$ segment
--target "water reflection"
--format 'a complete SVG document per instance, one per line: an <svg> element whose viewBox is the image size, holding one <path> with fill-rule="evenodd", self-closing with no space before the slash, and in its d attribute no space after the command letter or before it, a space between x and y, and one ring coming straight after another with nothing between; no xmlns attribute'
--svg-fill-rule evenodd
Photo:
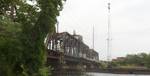
<svg viewBox="0 0 150 76"><path fill-rule="evenodd" d="M79 73L73 72L70 72L66 73L60 73L62 74L58 73L54 75L51 76L150 76L150 75L143 75L129 74L116 74L102 73Z"/></svg>
<svg viewBox="0 0 150 76"><path fill-rule="evenodd" d="M130 74L114 74L102 73L86 73L86 76L150 76L150 75L142 75Z"/></svg>

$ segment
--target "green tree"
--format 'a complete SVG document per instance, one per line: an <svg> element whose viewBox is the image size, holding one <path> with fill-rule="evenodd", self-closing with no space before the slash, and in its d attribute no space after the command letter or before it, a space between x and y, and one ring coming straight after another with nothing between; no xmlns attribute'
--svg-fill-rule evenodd
<svg viewBox="0 0 150 76"><path fill-rule="evenodd" d="M4 16L0 16L0 26L1 24L0 29L0 66L1 64L0 69L0 75L5 76L16 76L18 72L19 72L23 69L21 69L21 65L19 63L21 62L22 58L22 52L23 50L21 46L21 42L19 40L21 30L22 31L20 27L21 27L21 25L17 23L12 21L11 19Z"/></svg>
<svg viewBox="0 0 150 76"><path fill-rule="evenodd" d="M116 66L134 66L132 67L140 66L150 68L150 54L142 53L138 53L140 54L131 54L126 56L124 60L121 61L119 60L112 61L112 63L116 64Z"/></svg>
<svg viewBox="0 0 150 76"><path fill-rule="evenodd" d="M145 66L149 68L150 68L150 54L148 54L145 58Z"/></svg>
<svg viewBox="0 0 150 76"><path fill-rule="evenodd" d="M55 17L59 16L59 11L62 10L62 4L64 0L30 0L35 2L37 3L33 5L27 3L27 1L31 1L29 0L1 0L0 3L0 13L1 17L0 26L0 58L0 64L4 66L0 66L0 74L3 76L44 76L46 75L44 70L47 70L45 66L46 60L46 50L44 44L44 40L46 36L48 33L50 34L55 32L55 25L57 21L57 18Z"/></svg>

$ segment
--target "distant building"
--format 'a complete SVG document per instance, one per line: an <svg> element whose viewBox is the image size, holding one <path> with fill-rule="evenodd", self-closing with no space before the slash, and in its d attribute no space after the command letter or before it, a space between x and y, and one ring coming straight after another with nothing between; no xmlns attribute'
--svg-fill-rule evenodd
<svg viewBox="0 0 150 76"><path fill-rule="evenodd" d="M112 61L123 61L127 58L123 57L117 57L116 59L112 59Z"/></svg>

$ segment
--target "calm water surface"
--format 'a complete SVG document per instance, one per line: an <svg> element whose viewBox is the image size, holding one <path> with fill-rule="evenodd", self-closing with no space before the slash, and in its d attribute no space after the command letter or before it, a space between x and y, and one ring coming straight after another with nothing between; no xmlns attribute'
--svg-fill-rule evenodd
<svg viewBox="0 0 150 76"><path fill-rule="evenodd" d="M87 73L87 75L85 76L150 76L150 75L140 75L128 74L120 74L122 75L118 74L112 74L100 73Z"/></svg>

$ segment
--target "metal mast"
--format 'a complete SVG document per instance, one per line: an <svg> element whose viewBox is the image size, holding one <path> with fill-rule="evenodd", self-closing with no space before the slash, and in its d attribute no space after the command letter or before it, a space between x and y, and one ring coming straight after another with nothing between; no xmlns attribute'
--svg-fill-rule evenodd
<svg viewBox="0 0 150 76"><path fill-rule="evenodd" d="M93 43L93 47L92 47L94 51L94 31L95 33L94 29L94 25L93 27L93 41L92 39Z"/></svg>
<svg viewBox="0 0 150 76"><path fill-rule="evenodd" d="M56 33L59 33L59 22L57 21L56 27L57 25L56 29Z"/></svg>
<svg viewBox="0 0 150 76"><path fill-rule="evenodd" d="M108 27L107 31L108 29L107 34L108 38L107 39L107 61L110 61L111 60L110 56L111 58L111 48L110 50L111 44L111 23L110 19L111 15L110 8L111 10L110 6L111 2L110 4L110 0L109 0L108 5Z"/></svg>

